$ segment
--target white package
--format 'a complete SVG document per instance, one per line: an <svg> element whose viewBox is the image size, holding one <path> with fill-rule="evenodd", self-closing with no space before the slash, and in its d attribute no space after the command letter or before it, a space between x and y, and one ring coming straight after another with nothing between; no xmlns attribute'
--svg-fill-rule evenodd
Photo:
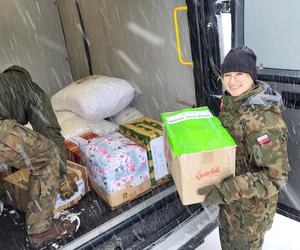
<svg viewBox="0 0 300 250"><path fill-rule="evenodd" d="M51 100L54 110L59 111L68 110L73 112L87 120L102 120L105 118L115 115L127 106L128 106L133 99L134 95L134 89L126 80L122 79L105 76L91 76L72 83L59 91L54 95L52 96Z"/></svg>
<svg viewBox="0 0 300 250"><path fill-rule="evenodd" d="M120 125L121 124L129 123L130 122L139 118L143 117L144 115L136 109L133 107L128 107L124 109L116 115L111 118L113 122Z"/></svg>
<svg viewBox="0 0 300 250"><path fill-rule="evenodd" d="M56 111L55 113L59 124L61 128L61 132L62 136L66 139L68 139L74 136L89 132L91 131L89 127L87 125L85 120L73 113L68 111Z"/></svg>
<svg viewBox="0 0 300 250"><path fill-rule="evenodd" d="M93 122L89 121L87 121L87 124L91 131L96 134L101 135L105 135L109 134L118 130L119 128L118 124L106 120L102 120L102 121Z"/></svg>
<svg viewBox="0 0 300 250"><path fill-rule="evenodd" d="M74 120L72 121L76 122L78 118L79 123L80 121L81 123L83 119L75 114L75 113L68 111L55 111L55 114L59 124L60 124L61 127L64 127L65 124L63 123L67 122L66 124L67 126L68 120Z"/></svg>
<svg viewBox="0 0 300 250"><path fill-rule="evenodd" d="M59 123L61 127L61 133L65 139L68 139L81 134L89 132L94 132L95 134L104 135L111 133L118 130L118 125L112 122L105 120L98 121L94 122L85 120L82 118L71 112L67 111L56 111L55 113Z"/></svg>

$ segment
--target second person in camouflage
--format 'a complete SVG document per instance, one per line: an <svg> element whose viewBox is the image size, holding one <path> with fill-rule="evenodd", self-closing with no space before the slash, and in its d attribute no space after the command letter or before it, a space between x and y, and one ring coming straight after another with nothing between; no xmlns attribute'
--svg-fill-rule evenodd
<svg viewBox="0 0 300 250"><path fill-rule="evenodd" d="M288 162L287 143L287 129L282 117L282 105L281 96L270 88L267 84L256 80L256 55L252 50L246 47L232 49L226 56L222 65L222 80L225 91L223 98L223 107L220 113L219 117L223 125L233 137L237 144L235 177L230 177L224 180L220 184L200 189L197 193L207 195L205 203L219 205L219 230L222 249L239 250L258 249L262 248L265 232L271 228L277 205L278 193L286 183L290 167Z"/></svg>
<svg viewBox="0 0 300 250"><path fill-rule="evenodd" d="M28 201L28 205L26 213L26 230L30 246L35 249L43 247L48 243L70 235L75 231L77 224L70 221L53 219L53 211L55 207L56 197L57 191L63 199L70 197L77 190L77 186L74 180L69 180L66 175L66 153L64 145L64 139L60 133L60 128L55 115L50 101L47 95L37 84L32 81L28 71L18 66L13 66L0 73L0 163L4 163L10 167L25 168L29 170ZM34 130L29 129L24 126L29 121Z"/></svg>

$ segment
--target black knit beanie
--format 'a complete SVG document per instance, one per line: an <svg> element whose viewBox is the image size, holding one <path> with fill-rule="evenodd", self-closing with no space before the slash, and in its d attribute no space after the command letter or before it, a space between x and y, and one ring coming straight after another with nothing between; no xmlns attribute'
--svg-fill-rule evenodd
<svg viewBox="0 0 300 250"><path fill-rule="evenodd" d="M11 74L17 73L21 74L27 78L27 79L32 80L30 73L24 68L17 65L12 65L14 66L11 66L3 71L2 73L13 73Z"/></svg>
<svg viewBox="0 0 300 250"><path fill-rule="evenodd" d="M256 81L257 77L256 58L256 56L254 52L249 48L245 46L244 47L234 48L231 49L226 56L221 67L221 72L223 76L224 73L231 72L238 72L249 73L254 81Z"/></svg>

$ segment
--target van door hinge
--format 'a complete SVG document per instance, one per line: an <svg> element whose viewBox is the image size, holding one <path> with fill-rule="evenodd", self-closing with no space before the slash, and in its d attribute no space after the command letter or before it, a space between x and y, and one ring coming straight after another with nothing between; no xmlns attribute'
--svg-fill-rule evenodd
<svg viewBox="0 0 300 250"><path fill-rule="evenodd" d="M230 0L226 0L224 1L217 1L215 5L215 12L218 16L219 15L222 13L230 13L231 7L231 2Z"/></svg>

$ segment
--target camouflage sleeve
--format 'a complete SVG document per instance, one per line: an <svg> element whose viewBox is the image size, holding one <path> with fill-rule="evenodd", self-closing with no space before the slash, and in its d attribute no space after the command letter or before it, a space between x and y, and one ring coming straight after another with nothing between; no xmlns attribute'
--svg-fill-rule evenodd
<svg viewBox="0 0 300 250"><path fill-rule="evenodd" d="M31 111L29 115L29 121L33 128L33 129L46 137L55 143L59 147L60 153L60 176L63 177L66 173L66 150L64 142L64 138L61 134L61 129L53 109L51 102L46 93L37 89L37 95L38 97L36 101L31 104Z"/></svg>
<svg viewBox="0 0 300 250"><path fill-rule="evenodd" d="M246 126L245 145L251 164L255 164L257 167L257 171L248 173L234 177L228 178L218 185L219 191L223 194L225 203L229 203L240 198L250 198L254 196L261 198L264 197L270 197L278 193L282 187L286 184L288 176L288 172L290 169L288 161L287 144L287 131L286 126L280 115L272 112L264 111L263 115L260 116L259 119L248 119L249 123Z"/></svg>

